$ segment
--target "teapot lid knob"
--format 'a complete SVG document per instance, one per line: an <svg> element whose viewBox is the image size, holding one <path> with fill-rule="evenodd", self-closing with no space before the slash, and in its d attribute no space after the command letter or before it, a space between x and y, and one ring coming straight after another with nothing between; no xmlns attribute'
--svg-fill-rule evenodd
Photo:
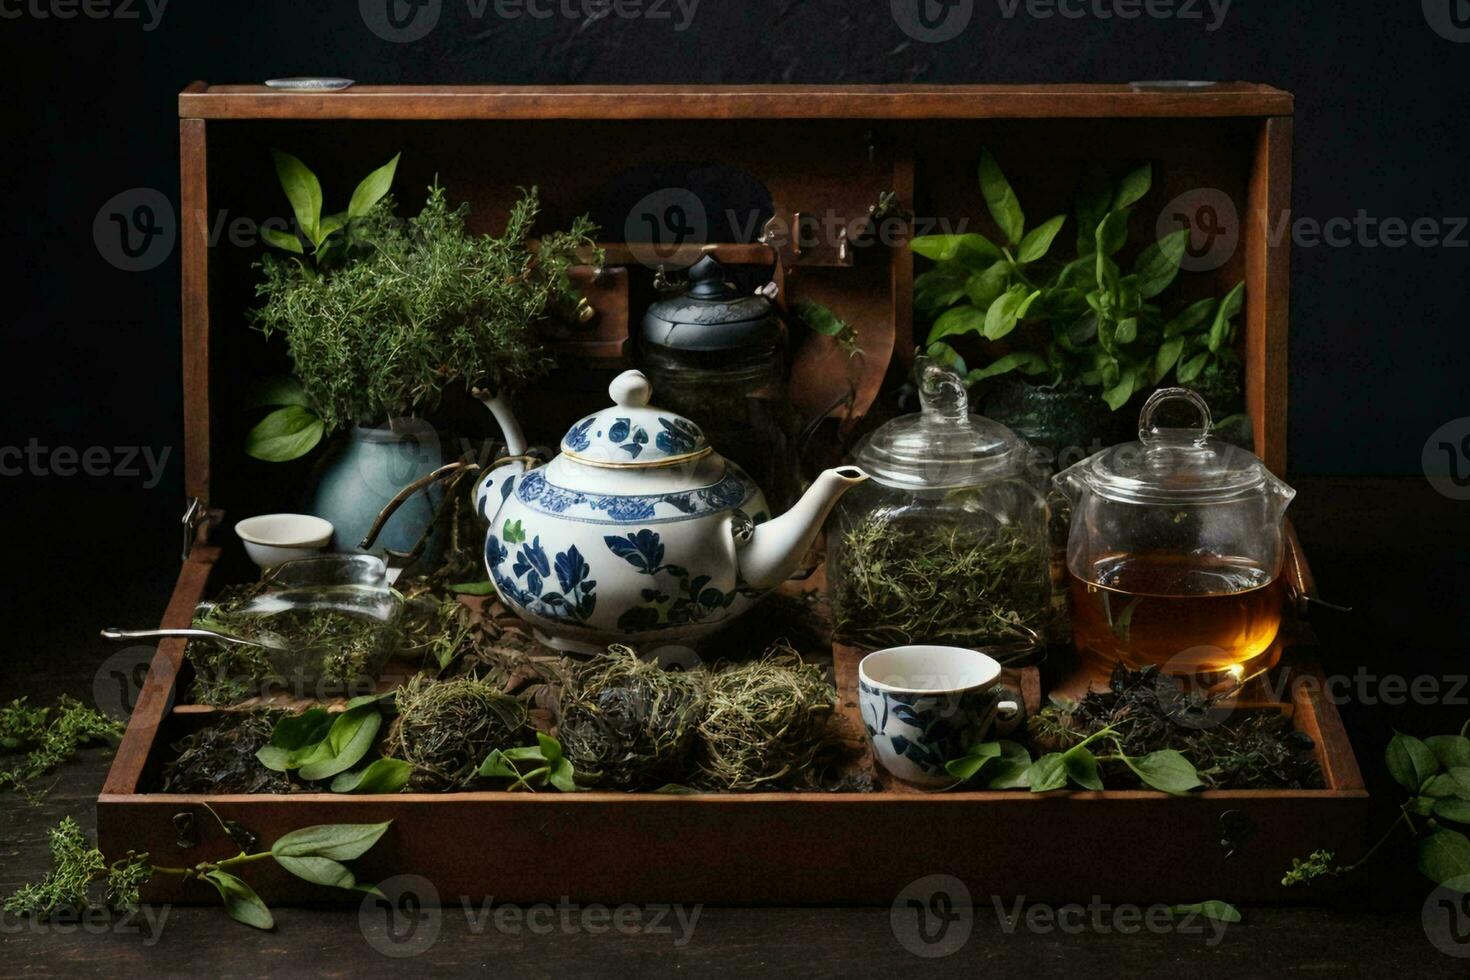
<svg viewBox="0 0 1470 980"><path fill-rule="evenodd" d="M614 403L620 406L641 408L649 405L652 394L652 385L642 372L635 370L628 370L617 376L609 386L609 393Z"/></svg>

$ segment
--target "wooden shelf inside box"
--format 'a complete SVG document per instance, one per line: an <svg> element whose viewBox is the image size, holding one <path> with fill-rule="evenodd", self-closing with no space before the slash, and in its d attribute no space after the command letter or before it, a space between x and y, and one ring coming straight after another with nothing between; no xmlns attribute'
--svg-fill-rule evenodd
<svg viewBox="0 0 1470 980"><path fill-rule="evenodd" d="M874 773L856 701L856 665L863 652L839 645L831 652L842 717L855 765L879 778L878 792L663 795L647 793L512 794L501 792L343 796L325 793L243 796L152 793L172 742L219 717L219 710L181 702L188 676L180 643L163 641L99 806L99 836L106 852L144 849L182 864L235 853L204 806L249 828L266 840L317 823L394 821L394 830L358 864L366 881L409 872L429 878L442 896L498 897L503 900L673 901L739 904L886 903L914 878L945 872L966 881L973 894L1063 899L1097 894L1121 901L1197 900L1206 881L1210 895L1234 901L1282 901L1304 898L1282 890L1278 881L1291 859L1319 846L1352 852L1364 842L1367 797L1338 714L1324 693L1321 671L1308 662L1282 668L1305 683L1287 685L1292 701L1251 706L1284 712L1314 741L1326 788L1318 790L1220 790L1179 798L1148 791L1067 792L1039 795L1017 792L926 792ZM342 901L342 897L271 868L263 868L258 888L268 901ZM211 902L209 891L168 878L152 886L155 901ZM1221 847L1222 819L1242 820L1251 831L1231 856ZM194 848L180 849L174 815L191 812L202 839ZM1019 677L1030 710L1042 703L1040 673L1029 667ZM185 582L207 585L211 549L205 549ZM193 609L177 595L173 612Z"/></svg>

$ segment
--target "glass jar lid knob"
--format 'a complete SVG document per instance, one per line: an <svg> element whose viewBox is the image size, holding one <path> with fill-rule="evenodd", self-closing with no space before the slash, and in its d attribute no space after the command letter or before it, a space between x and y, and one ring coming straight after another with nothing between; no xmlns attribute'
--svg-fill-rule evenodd
<svg viewBox="0 0 1470 980"><path fill-rule="evenodd" d="M1213 427L1213 419L1209 406L1202 396L1193 390L1179 387L1159 389L1147 400L1140 414L1139 425L1139 439L1145 446L1161 443L1177 444L1185 440L1198 447L1205 447ZM1200 423L1199 427L1183 429L1161 427L1157 422L1157 417L1166 404L1182 402L1192 406L1197 413Z"/></svg>
<svg viewBox="0 0 1470 980"><path fill-rule="evenodd" d="M924 416L933 420L953 425L968 424L970 414L967 394L964 383L960 377L930 358L922 358L920 362L919 383L919 398Z"/></svg>

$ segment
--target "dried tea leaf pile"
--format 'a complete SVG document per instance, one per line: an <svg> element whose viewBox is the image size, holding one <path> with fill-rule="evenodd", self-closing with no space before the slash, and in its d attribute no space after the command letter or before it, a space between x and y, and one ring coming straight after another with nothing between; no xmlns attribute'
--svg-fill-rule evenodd
<svg viewBox="0 0 1470 980"><path fill-rule="evenodd" d="M278 713L272 712L225 714L222 720L180 740L171 747L178 755L163 768L161 792L171 793L214 794L290 793L296 789L287 773L272 771L258 761L256 753L270 742Z"/></svg>
<svg viewBox="0 0 1470 980"><path fill-rule="evenodd" d="M878 512L865 517L842 535L842 572L832 577L835 636L842 642L871 649L919 643L980 647L1026 637L1026 628L1045 635L1051 614L1050 589L1038 543L1018 526L998 525L985 529L932 520L902 521Z"/></svg>
<svg viewBox="0 0 1470 980"><path fill-rule="evenodd" d="M782 782L815 781L818 759L836 748L839 741L833 721L837 694L817 666L804 663L792 647L777 645L758 661L725 667L710 678L696 754L697 772L694 781L699 787L720 790L751 790Z"/></svg>
<svg viewBox="0 0 1470 980"><path fill-rule="evenodd" d="M1272 710L1233 711L1218 701L1180 688L1178 683L1152 666L1134 672L1120 666L1114 671L1107 692L1091 692L1078 701L1050 705L1027 723L1032 741L1043 752L1063 751L1108 726L1118 734L1123 751L1131 757L1169 748L1180 752L1195 766L1200 780L1210 788L1253 789L1287 789L1322 788L1323 780L1310 737L1294 730L1287 716ZM1124 788L1138 784L1126 767L1113 767L1105 773L1108 787Z"/></svg>
<svg viewBox="0 0 1470 980"><path fill-rule="evenodd" d="M564 686L559 710L558 733L564 752L584 785L625 789L654 788L679 780L688 770L704 708L707 674L703 671L666 671L656 662L644 662L627 646L612 646L607 653L573 669Z"/></svg>
<svg viewBox="0 0 1470 980"><path fill-rule="evenodd" d="M526 744L531 736L526 705L502 692L494 683L469 676L440 682L420 673L396 692L397 716L383 745L383 754L405 761L414 767L413 785L420 789L441 790L463 789L476 781L480 765L495 748L503 750Z"/></svg>

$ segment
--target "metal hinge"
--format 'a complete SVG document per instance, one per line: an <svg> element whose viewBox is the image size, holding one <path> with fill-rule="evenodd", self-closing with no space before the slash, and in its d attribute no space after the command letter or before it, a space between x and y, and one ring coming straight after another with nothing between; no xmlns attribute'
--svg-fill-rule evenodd
<svg viewBox="0 0 1470 980"><path fill-rule="evenodd" d="M188 561L197 536L197 531L200 526L214 519L218 516L216 512L211 511L200 498L191 497L182 520L183 539L181 553L181 561Z"/></svg>

